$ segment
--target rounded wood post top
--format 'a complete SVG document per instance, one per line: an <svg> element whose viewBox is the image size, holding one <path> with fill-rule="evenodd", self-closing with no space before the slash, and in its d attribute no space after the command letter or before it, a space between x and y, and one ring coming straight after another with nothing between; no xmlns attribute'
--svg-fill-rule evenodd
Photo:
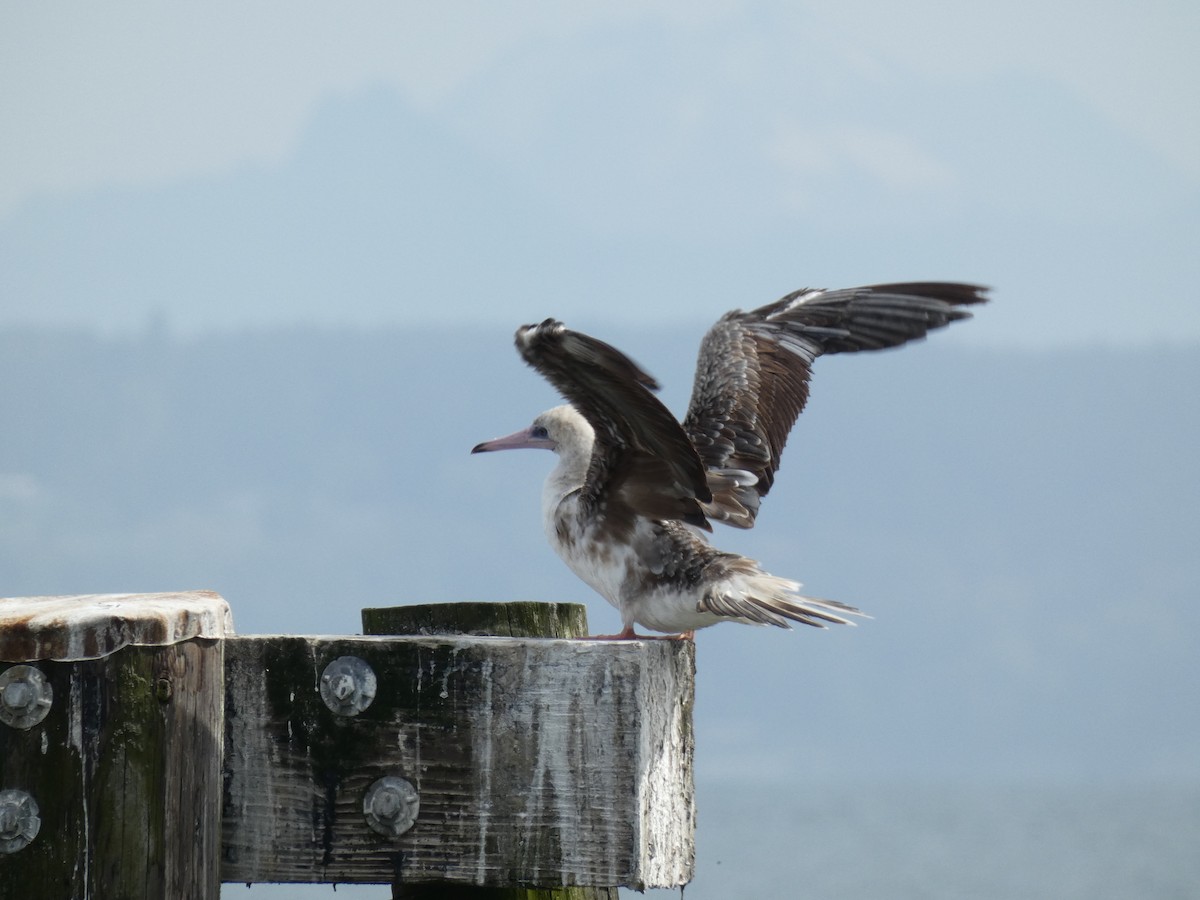
<svg viewBox="0 0 1200 900"><path fill-rule="evenodd" d="M142 594L110 594L0 598L0 661L23 662L38 660L70 661L105 657L129 645L164 646L196 638L218 639L234 633L231 613L228 604L219 594L209 591Z"/></svg>

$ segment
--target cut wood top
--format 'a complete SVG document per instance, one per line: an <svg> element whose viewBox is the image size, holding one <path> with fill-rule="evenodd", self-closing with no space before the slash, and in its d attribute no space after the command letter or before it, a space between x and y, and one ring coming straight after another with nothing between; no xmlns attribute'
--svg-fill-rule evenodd
<svg viewBox="0 0 1200 900"><path fill-rule="evenodd" d="M221 638L234 633L231 613L227 603L219 594L209 591L141 594L107 594L0 598L0 660L10 662L42 660L70 661L105 657L128 645L164 646L195 638Z"/></svg>

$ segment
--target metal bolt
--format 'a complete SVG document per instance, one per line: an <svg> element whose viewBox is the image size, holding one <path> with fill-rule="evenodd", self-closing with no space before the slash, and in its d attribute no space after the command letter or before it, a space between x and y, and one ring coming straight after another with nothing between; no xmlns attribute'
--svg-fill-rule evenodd
<svg viewBox="0 0 1200 900"><path fill-rule="evenodd" d="M395 776L385 776L375 781L368 789L364 797L363 810L368 825L375 831L386 836L399 836L413 827L419 814L419 793L414 785L406 779Z"/></svg>
<svg viewBox="0 0 1200 900"><path fill-rule="evenodd" d="M0 790L0 853L14 853L26 847L37 835L40 828L39 808L33 797L24 790Z"/></svg>
<svg viewBox="0 0 1200 900"><path fill-rule="evenodd" d="M12 727L28 730L42 721L48 714L53 702L53 692L51 686L40 670L26 665L15 665L0 673L0 721Z"/></svg>
<svg viewBox="0 0 1200 900"><path fill-rule="evenodd" d="M369 664L356 656L343 656L329 663L323 672L320 682L320 693L327 707L338 715L353 716L366 709L374 699L377 687L376 676Z"/></svg>
<svg viewBox="0 0 1200 900"><path fill-rule="evenodd" d="M171 680L165 677L161 677L156 680L154 688L155 696L158 701L165 704L171 700L173 692L173 688Z"/></svg>

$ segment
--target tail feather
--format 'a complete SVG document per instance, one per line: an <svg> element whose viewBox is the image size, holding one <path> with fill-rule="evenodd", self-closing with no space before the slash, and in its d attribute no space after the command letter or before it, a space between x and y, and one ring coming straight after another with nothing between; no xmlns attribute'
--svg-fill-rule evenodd
<svg viewBox="0 0 1200 900"><path fill-rule="evenodd" d="M789 628L793 622L820 628L827 627L826 623L852 625L857 624L845 616L869 617L856 608L837 601L809 597L799 594L801 583L756 571L745 575L740 574L710 591L698 604L698 610L757 624Z"/></svg>

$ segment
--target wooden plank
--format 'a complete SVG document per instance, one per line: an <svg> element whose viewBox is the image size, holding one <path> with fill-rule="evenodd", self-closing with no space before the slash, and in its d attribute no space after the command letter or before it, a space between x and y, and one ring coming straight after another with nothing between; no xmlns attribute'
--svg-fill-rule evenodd
<svg viewBox="0 0 1200 900"><path fill-rule="evenodd" d="M228 881L415 883L441 880L468 885L568 885L670 887L688 882L694 863L691 710L694 679L694 644L674 641L597 642L476 637L347 638L260 636L227 639L226 754L222 879ZM378 834L365 824L362 801L371 783L388 775L405 778L418 789L420 810L414 827L397 837ZM326 664L345 655L366 660L376 676L376 693L371 706L351 717L328 710L318 690Z"/></svg>

